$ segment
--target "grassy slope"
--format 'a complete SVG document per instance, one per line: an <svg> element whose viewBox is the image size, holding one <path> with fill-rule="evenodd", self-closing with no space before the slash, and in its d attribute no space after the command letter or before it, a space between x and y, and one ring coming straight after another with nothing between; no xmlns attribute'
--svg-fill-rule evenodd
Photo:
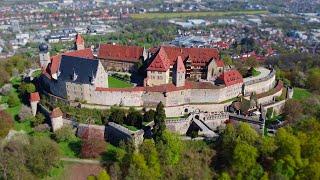
<svg viewBox="0 0 320 180"><path fill-rule="evenodd" d="M294 90L293 99L300 100L310 97L312 94L312 93L305 89L299 88L294 88Z"/></svg>
<svg viewBox="0 0 320 180"><path fill-rule="evenodd" d="M131 17L135 19L160 19L179 18L184 18L191 17L195 18L206 17L218 17L222 16L241 15L246 15L265 14L269 12L267 11L254 10L256 11L250 10L245 10L243 11L224 11L226 12L221 11L217 12L218 11L212 12L214 11L206 12L181 12L155 13L136 14L132 14Z"/></svg>
<svg viewBox="0 0 320 180"><path fill-rule="evenodd" d="M123 81L119 79L115 78L111 76L109 76L108 79L109 88L123 88L130 87L134 86L132 84L125 81Z"/></svg>

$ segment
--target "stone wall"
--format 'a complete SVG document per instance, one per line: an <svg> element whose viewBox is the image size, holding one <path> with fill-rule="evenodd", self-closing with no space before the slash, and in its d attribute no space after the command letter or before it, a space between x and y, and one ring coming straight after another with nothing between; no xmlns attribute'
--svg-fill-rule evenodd
<svg viewBox="0 0 320 180"><path fill-rule="evenodd" d="M126 142L127 141L132 141L136 146L142 143L143 142L143 138L144 132L143 130L134 131L130 131L130 130L120 125L113 122L109 122L108 125L107 127L106 125L106 139L112 144L117 145L122 141Z"/></svg>
<svg viewBox="0 0 320 180"><path fill-rule="evenodd" d="M165 121L166 127L169 131L182 135L185 135L191 124L191 119L193 118L189 118L185 119L181 118L182 119L176 119L168 120L168 119Z"/></svg>
<svg viewBox="0 0 320 180"><path fill-rule="evenodd" d="M275 74L275 70L274 70L269 73L268 76L255 80L246 82L245 85L245 95L249 95L253 92L257 93L258 94L269 91L270 90L274 87L276 83Z"/></svg>
<svg viewBox="0 0 320 180"><path fill-rule="evenodd" d="M286 101L287 100L284 100L277 102L264 106L263 105L263 110L266 114L267 110L267 109L272 108L273 108L274 112L274 114L279 115L277 114L281 114L285 105Z"/></svg>

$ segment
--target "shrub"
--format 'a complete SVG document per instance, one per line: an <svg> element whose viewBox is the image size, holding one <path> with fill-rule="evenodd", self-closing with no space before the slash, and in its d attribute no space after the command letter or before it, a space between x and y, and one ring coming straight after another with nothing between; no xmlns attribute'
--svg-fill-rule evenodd
<svg viewBox="0 0 320 180"><path fill-rule="evenodd" d="M31 108L25 105L22 105L21 109L18 115L19 119L20 123L21 122L27 119L32 119L32 113Z"/></svg>
<svg viewBox="0 0 320 180"><path fill-rule="evenodd" d="M36 115L37 116L31 119L32 125L34 127L39 125L43 123L44 123L45 119L45 116L41 113L39 113Z"/></svg>
<svg viewBox="0 0 320 180"><path fill-rule="evenodd" d="M143 117L143 121L145 122L149 122L154 121L155 113L155 111L151 109L145 113Z"/></svg>
<svg viewBox="0 0 320 180"><path fill-rule="evenodd" d="M106 142L104 140L95 138L90 138L88 139L84 139L81 146L81 157L84 158L95 158L99 156L99 155L105 151L106 147Z"/></svg>
<svg viewBox="0 0 320 180"><path fill-rule="evenodd" d="M54 136L57 142L69 141L75 139L75 135L73 130L71 126L63 126L63 127L55 132Z"/></svg>
<svg viewBox="0 0 320 180"><path fill-rule="evenodd" d="M11 116L7 113L3 111L0 111L0 138L2 138L6 136L7 136L7 135L11 128L13 128L13 120Z"/></svg>
<svg viewBox="0 0 320 180"><path fill-rule="evenodd" d="M9 92L8 101L9 102L7 102L10 108L11 107L15 107L19 105L20 103L19 97L14 93L12 91L10 94Z"/></svg>
<svg viewBox="0 0 320 180"><path fill-rule="evenodd" d="M28 83L22 82L24 83L21 83L19 87L19 91L23 93L32 93L36 91L36 88L34 84L32 83Z"/></svg>

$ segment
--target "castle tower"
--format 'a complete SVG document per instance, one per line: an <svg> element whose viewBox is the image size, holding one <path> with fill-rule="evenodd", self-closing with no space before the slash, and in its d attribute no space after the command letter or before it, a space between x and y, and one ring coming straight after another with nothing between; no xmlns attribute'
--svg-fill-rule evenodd
<svg viewBox="0 0 320 180"><path fill-rule="evenodd" d="M84 40L80 34L77 34L75 40L75 50L81 50L85 49Z"/></svg>
<svg viewBox="0 0 320 180"><path fill-rule="evenodd" d="M39 54L40 64L41 68L46 69L48 65L50 62L50 54L48 50L48 45L44 43L41 43L39 46Z"/></svg>
<svg viewBox="0 0 320 180"><path fill-rule="evenodd" d="M61 108L55 108L51 113L50 117L52 126L53 133L54 132L59 129L62 128L63 124L63 120L62 118L63 114L61 110L59 109Z"/></svg>
<svg viewBox="0 0 320 180"><path fill-rule="evenodd" d="M182 56L178 56L176 63L174 66L173 71L173 83L178 87L180 87L185 85L185 78L186 70L181 57Z"/></svg>
<svg viewBox="0 0 320 180"><path fill-rule="evenodd" d="M32 115L35 116L37 112L37 107L40 100L40 97L38 92L33 92L35 93L30 93L30 95L29 99L32 112Z"/></svg>

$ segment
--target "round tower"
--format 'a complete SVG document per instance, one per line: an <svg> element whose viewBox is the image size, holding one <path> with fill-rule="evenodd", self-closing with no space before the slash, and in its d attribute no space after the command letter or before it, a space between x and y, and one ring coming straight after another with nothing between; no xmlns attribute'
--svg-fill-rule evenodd
<svg viewBox="0 0 320 180"><path fill-rule="evenodd" d="M50 54L48 50L49 49L47 44L43 43L42 42L39 46L39 54L40 64L41 68L46 69L48 65L50 62Z"/></svg>

